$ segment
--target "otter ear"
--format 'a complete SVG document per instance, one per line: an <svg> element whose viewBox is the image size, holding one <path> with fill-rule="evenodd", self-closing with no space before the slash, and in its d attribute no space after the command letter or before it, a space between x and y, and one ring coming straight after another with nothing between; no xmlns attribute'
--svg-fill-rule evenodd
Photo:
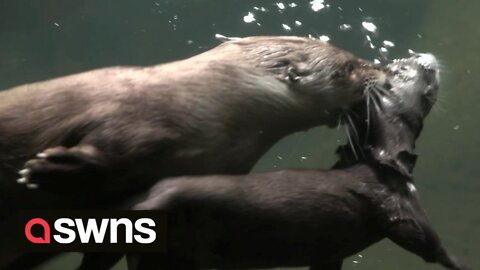
<svg viewBox="0 0 480 270"><path fill-rule="evenodd" d="M289 84L293 84L298 83L302 80L303 80L311 74L311 70L310 72L304 65L297 65L290 63L289 65L285 67L283 80L287 83Z"/></svg>
<svg viewBox="0 0 480 270"><path fill-rule="evenodd" d="M301 77L298 71L295 67L291 66L290 66L287 68L285 80L289 81L290 83L294 83L299 81L301 78Z"/></svg>
<svg viewBox="0 0 480 270"><path fill-rule="evenodd" d="M276 69L277 69L277 73L279 74L279 79L283 82L287 84L293 84L298 83L301 79L309 74L309 73L305 71L305 68L298 65L288 60L282 60L277 63L277 64L272 67Z"/></svg>
<svg viewBox="0 0 480 270"><path fill-rule="evenodd" d="M276 69L277 74L279 74L279 79L283 82L288 84L292 84L298 82L301 78L299 70L297 66L293 63L287 59L283 59L283 60L278 61L272 68Z"/></svg>

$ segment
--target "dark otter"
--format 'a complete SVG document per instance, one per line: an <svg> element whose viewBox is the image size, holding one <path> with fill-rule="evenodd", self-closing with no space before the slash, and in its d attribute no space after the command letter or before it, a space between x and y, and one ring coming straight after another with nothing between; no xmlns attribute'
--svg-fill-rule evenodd
<svg viewBox="0 0 480 270"><path fill-rule="evenodd" d="M318 40L296 37L250 37L224 43L209 51L185 60L151 67L119 67L107 68L14 88L0 93L0 223L11 214L23 209L68 208L98 208L102 204L115 203L167 176L222 173L235 174L247 173L264 152L280 139L288 134L315 126L336 123L338 113L363 97L366 82L372 79L385 84L384 72L344 51ZM5 260L0 257L0 267ZM45 191L61 191L51 194Z"/></svg>
<svg viewBox="0 0 480 270"><path fill-rule="evenodd" d="M438 87L438 74L435 57L427 54L419 54L411 58L395 62L387 67L391 77L391 88L387 93L384 89L371 92L369 107L364 104L355 109L351 117L358 133L357 158L352 150L340 149L340 160L333 170L289 170L241 176L222 176L186 177L167 179L153 187L147 200L137 205L136 209L160 209L168 212L168 245L166 254L130 256L130 269L191 269L218 268L222 269L263 268L310 265L310 269L333 270L341 269L342 260L387 237L402 247L420 256L428 262L437 262L450 269L464 270L468 268L460 264L444 250L437 235L431 226L421 205L410 174L415 161L414 146L422 127L423 119L428 113L434 102Z"/></svg>

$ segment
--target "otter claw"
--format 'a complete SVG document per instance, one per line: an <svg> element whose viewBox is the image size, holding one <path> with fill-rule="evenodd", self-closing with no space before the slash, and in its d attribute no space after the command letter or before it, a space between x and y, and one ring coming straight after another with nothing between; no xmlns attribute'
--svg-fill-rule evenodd
<svg viewBox="0 0 480 270"><path fill-rule="evenodd" d="M24 169L18 172L21 176L25 177L29 175L30 174L30 170L28 169Z"/></svg>
<svg viewBox="0 0 480 270"><path fill-rule="evenodd" d="M38 158L42 158L40 159L46 158L49 156L47 154L42 152L43 153L39 153L35 156Z"/></svg>
<svg viewBox="0 0 480 270"><path fill-rule="evenodd" d="M26 177L22 177L22 178L17 179L17 183L19 184L23 184L28 183L28 179Z"/></svg>
<svg viewBox="0 0 480 270"><path fill-rule="evenodd" d="M29 189L38 189L39 185L38 187L38 184L36 184L30 183L25 186Z"/></svg>

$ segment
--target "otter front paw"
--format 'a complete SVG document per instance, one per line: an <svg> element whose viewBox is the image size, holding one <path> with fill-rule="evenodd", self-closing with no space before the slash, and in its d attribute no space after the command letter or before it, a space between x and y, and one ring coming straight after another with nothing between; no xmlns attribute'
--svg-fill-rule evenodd
<svg viewBox="0 0 480 270"><path fill-rule="evenodd" d="M35 189L39 188L43 190L56 191L75 191L79 188L86 186L94 179L101 177L104 170L105 165L101 156L96 148L92 146L78 146L73 148L57 147L48 149L38 154L35 159L30 160L25 163L25 167L19 172L20 178L16 181L30 189Z"/></svg>

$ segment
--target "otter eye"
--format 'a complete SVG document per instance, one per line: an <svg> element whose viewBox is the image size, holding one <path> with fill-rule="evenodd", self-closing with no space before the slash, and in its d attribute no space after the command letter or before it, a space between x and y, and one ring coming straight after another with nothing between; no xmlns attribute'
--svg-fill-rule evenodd
<svg viewBox="0 0 480 270"><path fill-rule="evenodd" d="M353 62L350 61L346 63L345 67L344 71L345 69L346 74L348 74L352 73L355 68L355 66Z"/></svg>

